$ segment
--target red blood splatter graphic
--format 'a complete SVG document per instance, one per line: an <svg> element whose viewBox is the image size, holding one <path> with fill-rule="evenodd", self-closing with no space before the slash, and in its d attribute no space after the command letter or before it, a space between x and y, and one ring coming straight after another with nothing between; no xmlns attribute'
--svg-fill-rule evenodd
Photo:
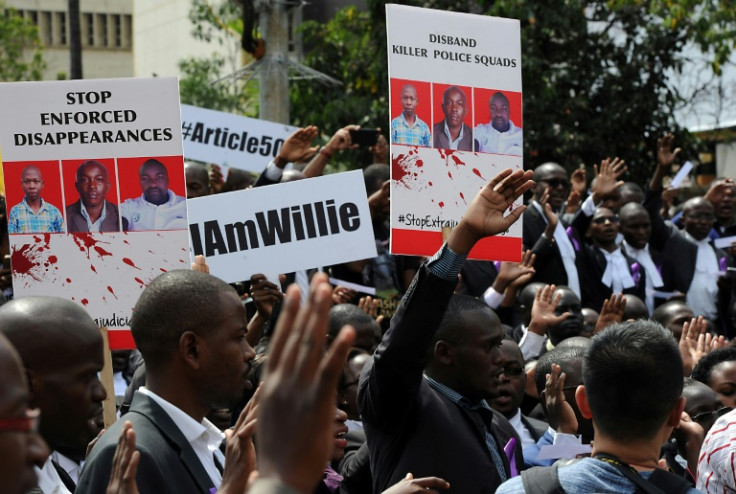
<svg viewBox="0 0 736 494"><path fill-rule="evenodd" d="M85 298L81 300L82 305L87 306L89 302L88 299Z"/></svg>
<svg viewBox="0 0 736 494"><path fill-rule="evenodd" d="M417 160L416 161L416 166L418 167L422 167L423 165L423 160L419 159Z"/></svg>
<svg viewBox="0 0 736 494"><path fill-rule="evenodd" d="M38 269L42 264L38 258L36 248L30 244L25 244L16 250L14 249L11 255L11 264L15 275L25 275L29 276L35 280L40 282L40 278L36 276Z"/></svg>
<svg viewBox="0 0 736 494"><path fill-rule="evenodd" d="M474 174L475 174L479 177L485 181L484 177L481 174L476 168L473 168L472 170Z"/></svg>
<svg viewBox="0 0 736 494"><path fill-rule="evenodd" d="M433 183L432 182L428 182L429 187L430 186L433 186Z"/></svg>
<svg viewBox="0 0 736 494"><path fill-rule="evenodd" d="M162 272L166 273L167 271L167 270L163 268L159 268L161 272Z"/></svg>
<svg viewBox="0 0 736 494"><path fill-rule="evenodd" d="M41 238L42 237L36 236L34 234L33 240L34 238L34 242L39 243L42 241Z"/></svg>
<svg viewBox="0 0 736 494"><path fill-rule="evenodd" d="M106 256L112 256L112 253L111 253L100 247L96 245L95 244L94 249L98 254L101 257L99 258L103 258Z"/></svg>
<svg viewBox="0 0 736 494"><path fill-rule="evenodd" d="M439 207L443 208L444 206L444 201L443 203L442 201L438 203Z"/></svg>
<svg viewBox="0 0 736 494"><path fill-rule="evenodd" d="M465 163L457 156L453 155L451 156L454 161L456 165L460 165L465 166Z"/></svg>
<svg viewBox="0 0 736 494"><path fill-rule="evenodd" d="M462 192L459 193L460 197L464 200L462 201L465 202L466 205L467 203L465 200L464 196Z"/></svg>
<svg viewBox="0 0 736 494"><path fill-rule="evenodd" d="M123 262L139 270L140 270L140 268L136 266L132 260L126 257L127 258L123 258Z"/></svg>
<svg viewBox="0 0 736 494"><path fill-rule="evenodd" d="M116 300L117 298L117 297L113 290L111 286L108 285L107 288L108 291L115 296Z"/></svg>
<svg viewBox="0 0 736 494"><path fill-rule="evenodd" d="M48 262L51 264L56 264L58 260L57 256L53 255L51 255L50 257L49 255Z"/></svg>
<svg viewBox="0 0 736 494"><path fill-rule="evenodd" d="M134 280L140 284L143 285L145 285L145 283L139 278L135 277Z"/></svg>
<svg viewBox="0 0 736 494"><path fill-rule="evenodd" d="M97 271L94 265L90 265L91 270L96 273L97 273Z"/></svg>
<svg viewBox="0 0 736 494"><path fill-rule="evenodd" d="M407 174L406 170L401 166L406 160L407 156L403 154L400 154L392 160L392 171L391 175L392 179L398 181L402 181L406 174Z"/></svg>
<svg viewBox="0 0 736 494"><path fill-rule="evenodd" d="M71 279L70 278L66 278L66 282L69 283L71 283Z"/></svg>
<svg viewBox="0 0 736 494"><path fill-rule="evenodd" d="M450 179L453 179L452 175L449 171L448 174L448 175Z"/></svg>

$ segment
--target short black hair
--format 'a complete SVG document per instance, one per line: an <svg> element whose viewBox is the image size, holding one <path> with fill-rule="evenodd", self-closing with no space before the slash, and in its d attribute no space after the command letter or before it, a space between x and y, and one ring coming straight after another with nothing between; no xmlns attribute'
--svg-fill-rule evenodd
<svg viewBox="0 0 736 494"><path fill-rule="evenodd" d="M724 362L736 361L736 347L727 347L712 351L701 358L691 372L691 377L696 380L706 385L710 386L710 380L713 369L718 365Z"/></svg>
<svg viewBox="0 0 736 494"><path fill-rule="evenodd" d="M151 281L141 294L133 310L131 321L131 332L136 344L144 359L149 371L168 363L178 347L179 338L184 332L196 330L200 335L204 335L222 319L220 294L230 294L237 297L235 290L228 284L216 277L199 271L183 270L174 270L163 274Z"/></svg>
<svg viewBox="0 0 736 494"><path fill-rule="evenodd" d="M356 305L347 303L343 303L334 306L330 309L328 317L328 336L329 340L334 340L338 335L341 329L346 325L371 325L375 322L373 318ZM380 337L379 333L376 337Z"/></svg>
<svg viewBox="0 0 736 494"><path fill-rule="evenodd" d="M433 338L430 348L430 354L432 353L436 343L441 340L456 343L461 337L462 331L466 324L464 314L469 311L478 310L487 311L495 320L500 326L500 321L495 313L485 302L471 296L462 294L453 294Z"/></svg>
<svg viewBox="0 0 736 494"><path fill-rule="evenodd" d="M683 366L677 344L669 331L656 322L644 320L613 324L594 336L584 360L583 379L589 404L597 430L610 437L615 437L625 442L652 438L664 423L681 395L683 386Z"/></svg>
<svg viewBox="0 0 736 494"><path fill-rule="evenodd" d="M109 177L108 170L103 164L98 161L94 160L88 160L79 165L76 172L76 180L78 181L80 180L82 171L87 168L94 166L98 167L103 170L106 179L110 178Z"/></svg>
<svg viewBox="0 0 736 494"><path fill-rule="evenodd" d="M587 349L587 346L574 345L561 348L556 348L540 357L537 362L535 369L535 385L539 396L544 391L546 382L546 375L551 373L552 364L556 364L560 366L562 372L565 372L570 363L583 359Z"/></svg>

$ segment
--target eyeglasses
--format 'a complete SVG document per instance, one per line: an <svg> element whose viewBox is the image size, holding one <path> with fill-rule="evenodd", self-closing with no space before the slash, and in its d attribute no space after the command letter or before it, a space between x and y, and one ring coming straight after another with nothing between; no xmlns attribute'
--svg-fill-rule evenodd
<svg viewBox="0 0 736 494"><path fill-rule="evenodd" d="M710 420L714 420L724 415L732 410L732 407L724 407L717 410L705 412L700 413L692 416L692 420L700 424L702 422L706 422Z"/></svg>
<svg viewBox="0 0 736 494"><path fill-rule="evenodd" d="M570 184L568 180L562 179L556 179L552 178L554 179L547 179L539 180L546 183L552 188L556 188L559 187L568 188Z"/></svg>
<svg viewBox="0 0 736 494"><path fill-rule="evenodd" d="M505 366L503 369L503 374L504 374L508 377L515 377L521 375L524 371L523 367L517 366Z"/></svg>
<svg viewBox="0 0 736 494"><path fill-rule="evenodd" d="M26 417L4 419L0 419L0 432L38 432L38 425L40 414L40 410L37 408L26 410Z"/></svg>
<svg viewBox="0 0 736 494"><path fill-rule="evenodd" d="M597 217L592 220L593 223L601 225L608 221L612 223L616 224L620 221L618 216L604 216L602 217Z"/></svg>

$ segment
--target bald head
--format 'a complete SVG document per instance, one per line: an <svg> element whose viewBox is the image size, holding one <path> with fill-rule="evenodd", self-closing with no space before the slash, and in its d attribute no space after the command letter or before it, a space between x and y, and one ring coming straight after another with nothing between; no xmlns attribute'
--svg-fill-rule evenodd
<svg viewBox="0 0 736 494"><path fill-rule="evenodd" d="M549 192L548 202L555 211L559 211L562 204L567 198L570 186L568 174L562 166L556 163L548 162L537 167L534 171L534 179L535 183L534 192L534 196L537 201L541 199L545 192Z"/></svg>
<svg viewBox="0 0 736 494"><path fill-rule="evenodd" d="M0 307L0 330L16 348L26 368L41 372L53 370L78 360L78 350L82 347L101 345L102 339L96 324L82 308L70 301L55 297L22 297L11 301Z"/></svg>

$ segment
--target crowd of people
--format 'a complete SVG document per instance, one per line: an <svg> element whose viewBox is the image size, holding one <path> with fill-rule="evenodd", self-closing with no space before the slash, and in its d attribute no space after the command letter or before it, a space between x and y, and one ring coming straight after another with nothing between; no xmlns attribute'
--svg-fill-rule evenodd
<svg viewBox="0 0 736 494"><path fill-rule="evenodd" d="M669 133L659 140L651 178L645 186L624 181L627 165L619 159L601 159L590 182L583 167L569 174L559 163L546 163L531 171L502 170L480 190L435 256L424 260L389 253L390 170L385 138L371 147L374 163L363 169L378 254L376 258L288 273L273 281L261 274L230 285L209 274L204 257L196 258L191 270L170 271L154 279L142 292L130 318L136 351L113 351L114 390L105 390L97 376L103 367L103 340L93 320L79 305L55 297L20 297L0 305L0 483L8 493L82 494L197 493L404 494L418 492L498 493L586 492L647 493L736 492L736 350L729 344L736 334L731 266L736 247L717 248L712 240L736 234L736 187L730 178L716 179L705 193L674 204L672 189L663 186L680 151ZM337 131L323 147L313 146L317 127L303 127L288 139L257 179L239 170L186 162L185 171L188 198L320 176L334 154L353 147L350 125ZM468 261L468 253L481 239L502 233L523 216L523 254L520 262ZM102 431L102 401L114 391L120 419ZM355 284L376 288L375 298L355 292ZM451 88L447 104L464 96Z"/></svg>

